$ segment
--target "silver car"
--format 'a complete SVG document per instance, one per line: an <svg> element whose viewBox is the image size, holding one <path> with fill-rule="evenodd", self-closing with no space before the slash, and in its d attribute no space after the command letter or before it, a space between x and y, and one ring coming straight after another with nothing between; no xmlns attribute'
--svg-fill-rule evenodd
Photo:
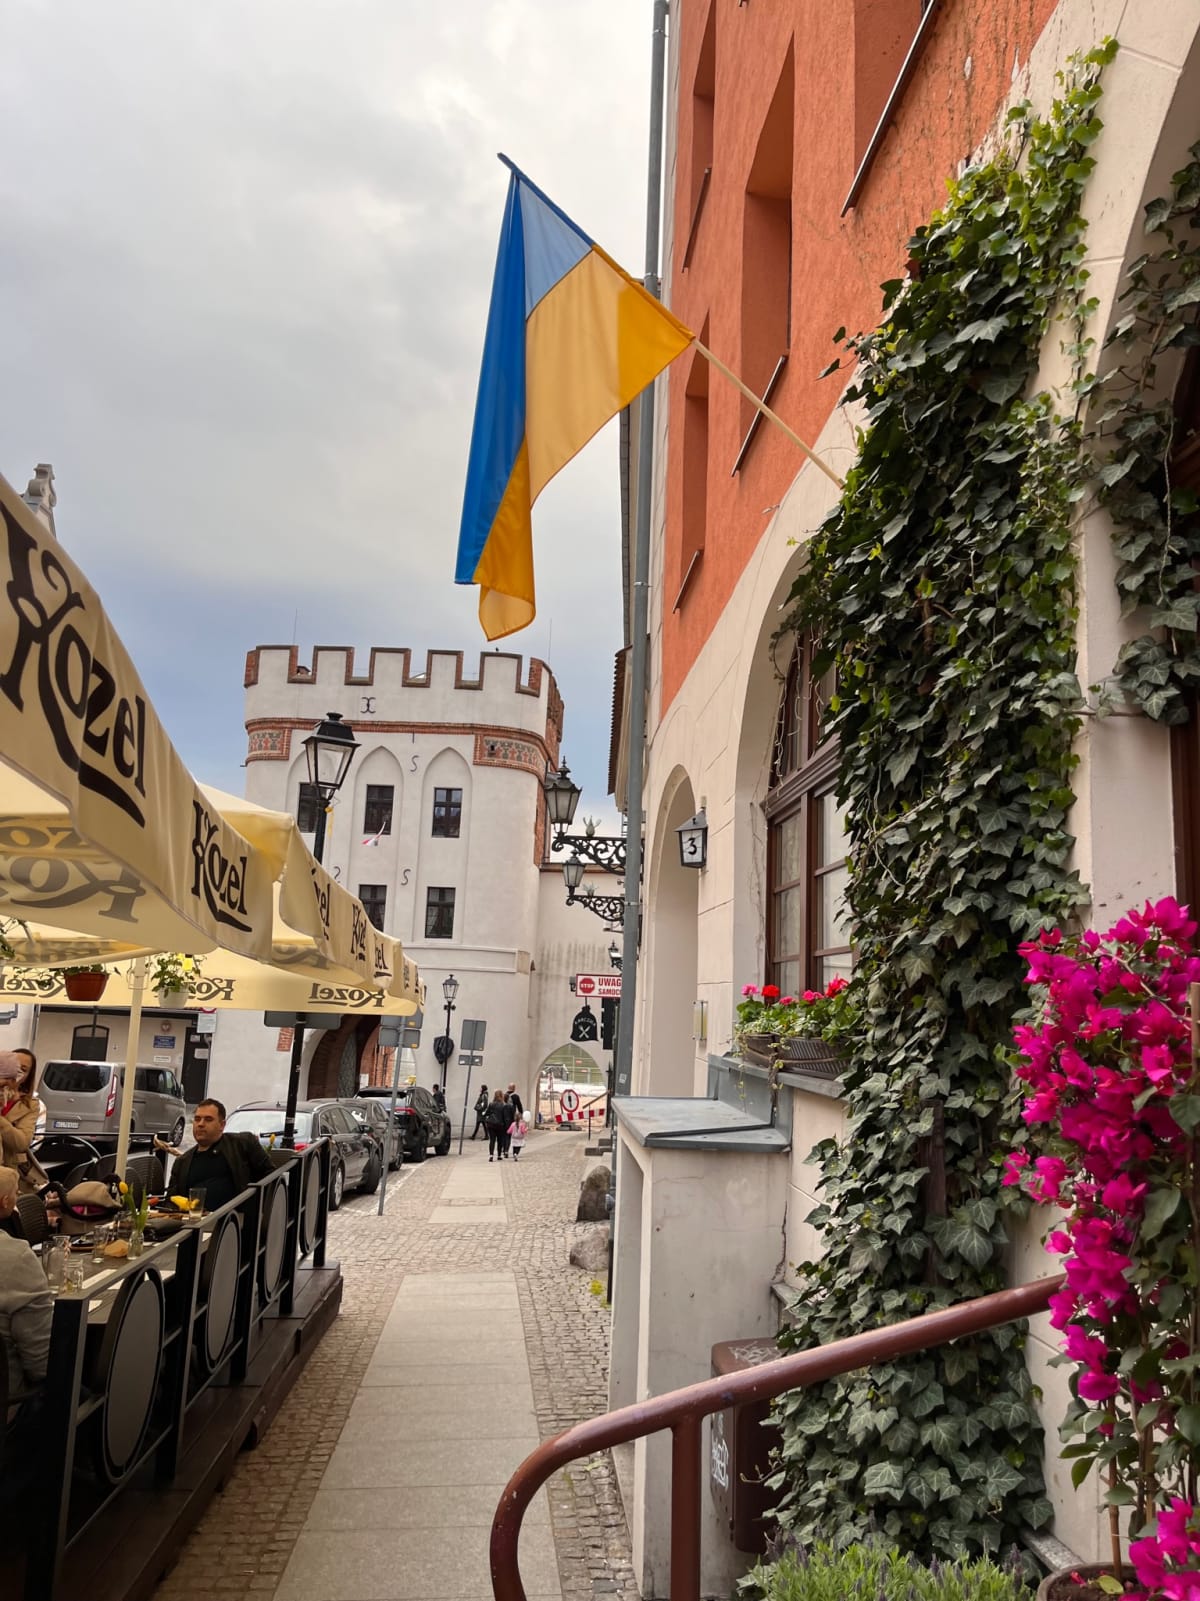
<svg viewBox="0 0 1200 1601"><path fill-rule="evenodd" d="M87 1139L117 1134L124 1064L109 1062L53 1060L45 1065L36 1092L45 1109L45 1134L72 1133ZM187 1126L187 1109L179 1079L171 1068L138 1066L135 1071L133 1106L133 1130L139 1133L160 1135L174 1145L180 1143Z"/></svg>

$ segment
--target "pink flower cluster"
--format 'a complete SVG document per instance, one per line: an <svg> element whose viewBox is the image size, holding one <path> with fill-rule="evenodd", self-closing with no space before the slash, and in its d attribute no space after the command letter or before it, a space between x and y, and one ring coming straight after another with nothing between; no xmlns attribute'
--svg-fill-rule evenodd
<svg viewBox="0 0 1200 1601"><path fill-rule="evenodd" d="M1130 1555L1138 1580L1152 1597L1166 1597L1170 1601L1200 1601L1200 1508L1176 1496L1169 1507L1160 1511L1154 1534L1130 1544Z"/></svg>
<svg viewBox="0 0 1200 1601"><path fill-rule="evenodd" d="M1088 931L1069 941L1055 930L1020 948L1029 963L1027 982L1044 992L1039 1021L1014 1031L1022 1060L1015 1073L1028 1089L1022 1113L1039 1156L1020 1149L1008 1155L1004 1183L1021 1185L1035 1200L1062 1207L1065 1219L1048 1235L1047 1247L1064 1258L1065 1286L1051 1301L1051 1322L1063 1332L1065 1355L1076 1365L1075 1390L1081 1400L1106 1415L1096 1428L1098 1450L1114 1436L1118 1418L1131 1431L1138 1408L1162 1399L1157 1428L1166 1433L1173 1423L1172 1381L1158 1363L1187 1353L1185 1317L1180 1330L1159 1314L1158 1303L1172 1264L1153 1255L1157 1244L1140 1236L1149 1194L1185 1182L1192 1139L1171 1116L1174 1095L1194 1088L1187 995L1189 983L1200 982L1200 958L1193 951L1197 925L1175 900L1167 898L1129 913L1105 932ZM1200 1598L1200 1539L1191 1531L1196 1509L1177 1498L1159 1513L1157 1529L1130 1548L1140 1579L1157 1596ZM1154 1352L1153 1375L1139 1361L1137 1378L1120 1371L1122 1353L1135 1345ZM1145 1511L1152 1518L1158 1483L1151 1472Z"/></svg>

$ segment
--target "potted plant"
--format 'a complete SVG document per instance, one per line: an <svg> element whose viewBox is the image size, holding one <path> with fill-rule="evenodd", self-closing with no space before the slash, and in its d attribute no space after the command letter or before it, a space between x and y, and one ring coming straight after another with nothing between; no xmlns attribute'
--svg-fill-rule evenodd
<svg viewBox="0 0 1200 1601"><path fill-rule="evenodd" d="M1169 1598L1200 1597L1200 1310L1200 1152L1200 1080L1194 1048L1200 964L1195 948L1196 922L1169 897L1128 914L1103 933L1047 931L1023 947L1035 996L1035 1019L1015 1031L1028 1134L1025 1146L1010 1154L1005 1181L1063 1212L1045 1243L1064 1260L1065 1285L1051 1300L1051 1323L1062 1335L1061 1363L1069 1364L1072 1399L1060 1431L1076 1487L1095 1468L1105 1483L1113 1558L1099 1577L1069 1570L1045 1582L1047 1596L1134 1593ZM1122 1553L1120 1518L1128 1517L1128 1561Z"/></svg>
<svg viewBox="0 0 1200 1601"><path fill-rule="evenodd" d="M197 958L176 953L158 955L154 958L149 972L149 987L156 992L158 1006L171 1009L176 1009L186 1004L192 983L200 976L200 966Z"/></svg>
<svg viewBox="0 0 1200 1601"><path fill-rule="evenodd" d="M849 982L836 976L823 991L804 991L801 996L781 996L777 987L768 984L760 990L751 985L744 986L737 1010L738 1022L736 1041L742 1053L770 1064L779 1060L798 1062L815 1071L837 1071L846 1063L842 1046L854 1023L854 1007Z"/></svg>
<svg viewBox="0 0 1200 1601"><path fill-rule="evenodd" d="M96 1002L101 998L107 984L109 975L105 968L98 964L67 966L61 971L68 1000L80 1002Z"/></svg>

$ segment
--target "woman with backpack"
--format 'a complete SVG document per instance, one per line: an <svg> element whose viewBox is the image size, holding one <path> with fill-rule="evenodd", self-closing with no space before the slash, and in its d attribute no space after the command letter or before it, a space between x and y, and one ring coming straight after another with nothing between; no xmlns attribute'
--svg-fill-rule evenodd
<svg viewBox="0 0 1200 1601"><path fill-rule="evenodd" d="M484 1114L484 1120L488 1135L489 1145L489 1162L493 1161L497 1154L504 1159L507 1136L507 1130L511 1121L511 1109L505 1098L503 1091L497 1089Z"/></svg>

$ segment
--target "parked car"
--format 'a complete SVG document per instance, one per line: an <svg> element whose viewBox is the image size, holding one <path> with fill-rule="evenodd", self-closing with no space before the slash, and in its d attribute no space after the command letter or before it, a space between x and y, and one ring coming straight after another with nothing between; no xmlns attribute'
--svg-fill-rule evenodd
<svg viewBox="0 0 1200 1601"><path fill-rule="evenodd" d="M402 1136L404 1160L414 1163L422 1162L431 1147L437 1156L449 1154L452 1130L449 1114L437 1108L429 1091L418 1085L401 1085L398 1093L396 1113ZM390 1099L391 1087L372 1087L360 1091L356 1099L371 1100Z"/></svg>
<svg viewBox="0 0 1200 1601"><path fill-rule="evenodd" d="M394 1171L401 1166L404 1148L399 1116L393 1121L389 1120L387 1101L373 1098L343 1100L341 1104L357 1119L362 1119L386 1150L389 1170Z"/></svg>
<svg viewBox="0 0 1200 1601"><path fill-rule="evenodd" d="M48 1137L64 1132L92 1141L117 1138L121 1090L125 1069L123 1063L53 1059L46 1063L36 1091L45 1111L44 1133ZM162 1067L136 1066L133 1099L133 1130L143 1134L158 1134L173 1144L179 1144L189 1123L182 1087L173 1069Z"/></svg>
<svg viewBox="0 0 1200 1601"><path fill-rule="evenodd" d="M382 1175L382 1146L375 1133L355 1118L337 1100L317 1100L297 1103L295 1124L295 1148L298 1152L321 1138L328 1138L331 1144L330 1211L340 1208L345 1189L355 1189L364 1194L375 1193ZM286 1107L281 1103L249 1103L230 1112L225 1129L232 1132L251 1132L268 1148L279 1149L283 1138Z"/></svg>

